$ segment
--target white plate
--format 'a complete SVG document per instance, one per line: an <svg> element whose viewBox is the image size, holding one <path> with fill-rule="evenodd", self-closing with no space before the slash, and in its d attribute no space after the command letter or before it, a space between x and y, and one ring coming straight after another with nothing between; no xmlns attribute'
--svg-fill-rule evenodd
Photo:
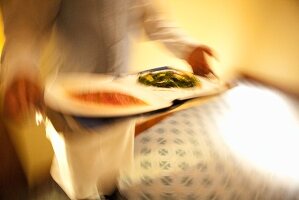
<svg viewBox="0 0 299 200"><path fill-rule="evenodd" d="M153 93L148 92L140 87L128 84L128 85L121 83L113 82L113 77L104 75L72 74L68 75L61 75L58 77L52 78L47 81L45 92L45 101L46 105L55 110L62 113L79 116L94 117L116 117L132 115L144 113L168 107L173 104L169 101L158 97ZM101 104L82 102L70 97L69 92L76 91L92 91L112 91L124 93L135 97L146 102L146 105L127 106L125 107Z"/></svg>

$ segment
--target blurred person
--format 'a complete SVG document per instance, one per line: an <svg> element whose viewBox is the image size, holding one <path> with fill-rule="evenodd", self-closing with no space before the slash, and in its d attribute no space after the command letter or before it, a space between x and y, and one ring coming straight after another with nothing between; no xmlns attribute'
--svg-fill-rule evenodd
<svg viewBox="0 0 299 200"><path fill-rule="evenodd" d="M187 61L195 73L201 75L207 75L211 71L205 56L213 56L212 50L207 46L201 44L190 38L166 18L160 6L160 2L155 0L53 0L49 1L27 0L2 0L2 12L4 21L5 43L1 63L1 73L4 89L4 99L3 106L5 115L13 120L22 119L23 114L29 111L43 107L43 86L44 75L49 75L74 72L112 74L116 75L128 72L128 61L132 37L136 37L143 30L150 39L160 41L176 56ZM56 137L55 133L47 134L52 143L55 154L52 170L52 175L55 180L72 199L98 198L101 194L112 194L120 168L124 168L131 164L135 121L125 120L105 127L101 127L88 134L84 134L84 130L80 130L76 136L81 137L78 143L68 139L66 132L57 132L64 133L64 137ZM62 149L55 145L55 138L62 138L61 143L67 143ZM42 64L45 57L46 67ZM105 141L104 146L100 141ZM62 119L60 123L65 123ZM103 152L108 152L105 156ZM101 158L96 156L101 154Z"/></svg>
<svg viewBox="0 0 299 200"><path fill-rule="evenodd" d="M130 45L132 36L136 36L143 28L150 40L159 40L176 56L185 60L189 63L196 74L205 75L211 71L205 56L213 56L213 52L208 46L202 45L189 38L171 22L167 20L159 6L160 2L151 0L128 0L124 1L110 0L91 0L87 1L77 0L58 0L44 1L30 0L26 1L20 0L2 0L2 9L4 22L5 42L2 58L2 78L4 82L4 111L7 116L14 119L18 118L25 112L32 108L41 106L43 101L43 86L41 82L39 65L45 46L51 41L54 47L48 57L52 65L49 71L53 72L82 72L118 74L127 72ZM50 39L53 34L55 39Z"/></svg>

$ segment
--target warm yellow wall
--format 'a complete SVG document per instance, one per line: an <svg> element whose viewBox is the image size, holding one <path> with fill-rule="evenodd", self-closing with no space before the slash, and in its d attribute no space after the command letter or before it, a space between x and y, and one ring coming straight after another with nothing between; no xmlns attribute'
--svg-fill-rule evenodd
<svg viewBox="0 0 299 200"><path fill-rule="evenodd" d="M220 62L212 62L215 71L225 78L231 71L240 70L282 86L299 92L299 50L299 1L295 0L207 0L190 0L186 1L178 0L163 0L168 2L168 9L179 25L191 35L203 43L207 44L214 48L218 54ZM185 63L174 58L159 45L155 43L143 42L135 46L132 62L132 67L139 69L146 67L169 65L173 65L179 67L186 67Z"/></svg>
<svg viewBox="0 0 299 200"><path fill-rule="evenodd" d="M2 51L4 40L3 25L3 22L2 17L0 12L0 53L1 55Z"/></svg>
<svg viewBox="0 0 299 200"><path fill-rule="evenodd" d="M216 71L221 74L233 67L239 66L242 61L248 41L248 36L252 37L252 32L245 24L254 20L254 19L247 17L250 15L254 16L251 9L252 1L228 0L218 1L220 0L190 0L186 1L176 0L168 0L168 10L173 19L188 33L199 41L214 48L218 55L220 62L213 62L213 65ZM133 56L132 66L137 67L146 65L150 66L169 65L186 66L186 64L174 58L157 44L154 44L150 42L144 42L136 45L136 49ZM255 25L251 28L255 29Z"/></svg>
<svg viewBox="0 0 299 200"><path fill-rule="evenodd" d="M53 155L53 151L50 143L46 136L44 126L36 126L35 120L33 116L28 116L22 124L8 123L8 128L10 133L10 137L16 150L28 183L30 186L34 186L49 177L50 167L52 160Z"/></svg>
<svg viewBox="0 0 299 200"><path fill-rule="evenodd" d="M266 80L272 82L292 91L299 93L299 16L299 1L295 0L256 1L255 2L255 10L258 17L254 23L257 24L257 31L255 32L255 36L251 41L247 48L250 50L246 57L245 55L243 69L248 72Z"/></svg>

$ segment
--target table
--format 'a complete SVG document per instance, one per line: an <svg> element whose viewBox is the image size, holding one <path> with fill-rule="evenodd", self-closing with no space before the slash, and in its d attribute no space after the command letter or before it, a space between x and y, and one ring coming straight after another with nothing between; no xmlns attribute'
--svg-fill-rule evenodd
<svg viewBox="0 0 299 200"><path fill-rule="evenodd" d="M278 90L253 81L241 80L238 85L227 92L200 105L174 113L137 136L135 140L135 173L124 176L120 179L119 185L121 193L129 199L145 198L150 199L241 199L281 200L290 199L299 199L299 179L298 168L299 160L297 154L299 150L299 99Z"/></svg>
<svg viewBox="0 0 299 200"><path fill-rule="evenodd" d="M219 89L207 96L190 100L181 101L175 104L171 107L158 112L155 111L141 115L118 118L106 119L76 117L58 113L50 109L48 110L47 115L49 119L46 123L47 134L52 144L55 154L51 172L54 179L64 190L71 198L98 198L102 195L111 194L117 185L118 178L127 173L135 170L131 168L133 165L134 157L133 153L134 149L134 138L135 122L137 118L141 121L147 121L151 118L155 118L169 114L196 105L201 104L229 88L224 84L219 84Z"/></svg>

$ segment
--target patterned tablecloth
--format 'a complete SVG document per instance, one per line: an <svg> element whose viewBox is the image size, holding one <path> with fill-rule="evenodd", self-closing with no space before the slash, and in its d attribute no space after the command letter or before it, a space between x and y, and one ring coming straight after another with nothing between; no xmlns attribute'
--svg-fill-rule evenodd
<svg viewBox="0 0 299 200"><path fill-rule="evenodd" d="M137 137L135 141L135 154L134 169L132 173L123 174L119 180L119 190L126 198L134 200L154 200L158 199L165 200L251 200L257 199L264 200L288 200L299 199L299 159L296 155L299 151L299 104L297 100L271 89L248 82L241 82L237 87L205 104L178 112L149 129Z"/></svg>

